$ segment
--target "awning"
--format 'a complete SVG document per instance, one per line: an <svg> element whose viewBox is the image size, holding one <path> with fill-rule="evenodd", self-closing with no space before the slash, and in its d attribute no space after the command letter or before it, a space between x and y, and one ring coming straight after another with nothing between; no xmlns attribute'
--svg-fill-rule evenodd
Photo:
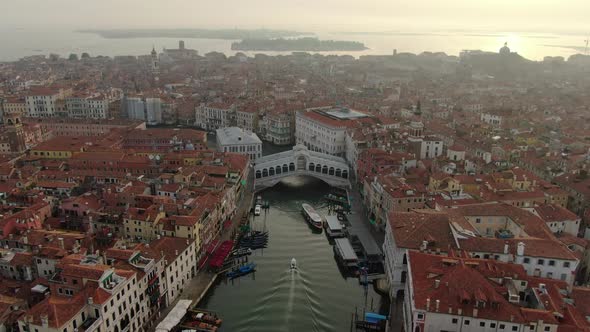
<svg viewBox="0 0 590 332"><path fill-rule="evenodd" d="M212 253L215 249L219 243L219 241L218 239L214 239L207 247L206 253Z"/></svg>
<svg viewBox="0 0 590 332"><path fill-rule="evenodd" d="M192 300L179 300L175 307L172 310L156 328L156 332L168 332L170 331L179 324L186 313L188 309L192 303Z"/></svg>
<svg viewBox="0 0 590 332"><path fill-rule="evenodd" d="M45 293L48 289L49 288L40 284L37 285L31 288L32 293L33 292L40 293Z"/></svg>

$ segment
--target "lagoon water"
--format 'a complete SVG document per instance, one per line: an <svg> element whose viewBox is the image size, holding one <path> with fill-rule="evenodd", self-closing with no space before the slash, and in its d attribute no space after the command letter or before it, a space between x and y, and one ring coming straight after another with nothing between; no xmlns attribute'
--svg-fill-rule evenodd
<svg viewBox="0 0 590 332"><path fill-rule="evenodd" d="M395 49L399 52L421 53L425 51L436 52L444 52L450 55L458 55L462 49L479 49L487 51L497 51L506 41L512 50L531 60L542 60L544 56L568 56L585 51L585 41L587 37L577 33L567 34L495 32L476 32L450 31L415 32L393 31L380 33L366 32L357 33L343 32L328 32L316 33L320 39L346 40L363 42L369 49L357 52L320 52L324 54L350 54L356 57L363 55L389 55ZM177 47L179 38L141 38L107 39L93 33L82 33L67 29L44 29L9 27L1 27L0 32L0 61L11 61L30 55L55 53L65 57L72 53L88 52L91 56L139 55L148 54L155 45L157 50ZM236 54L231 49L231 40L183 38L187 47L198 50L201 55L215 50L230 55ZM267 54L288 54L291 52L263 52ZM250 55L260 52L243 52Z"/></svg>

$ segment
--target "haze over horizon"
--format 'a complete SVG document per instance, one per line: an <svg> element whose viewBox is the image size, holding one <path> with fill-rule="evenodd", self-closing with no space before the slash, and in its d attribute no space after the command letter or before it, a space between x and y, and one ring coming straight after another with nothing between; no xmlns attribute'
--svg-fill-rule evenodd
<svg viewBox="0 0 590 332"><path fill-rule="evenodd" d="M475 32L482 31L511 31L541 33L567 33L586 34L590 29L587 17L590 10L590 2L583 0L566 0L558 2L549 0L521 0L517 2L509 0L484 1L452 0L443 2L438 0L403 1L375 0L362 2L350 0L299 0L288 2L279 2L275 0L254 0L247 2L232 0L221 0L213 2L178 0L159 1L117 0L88 1L82 6L78 0L21 0L16 2L4 3L0 16L0 26L6 28L55 28L78 29L92 28L101 29L130 28L240 28L296 29L303 31L428 31L445 29Z"/></svg>

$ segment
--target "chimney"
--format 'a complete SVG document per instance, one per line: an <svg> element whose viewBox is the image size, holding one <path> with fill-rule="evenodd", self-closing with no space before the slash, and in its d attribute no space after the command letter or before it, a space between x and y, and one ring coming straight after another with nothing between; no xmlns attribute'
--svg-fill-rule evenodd
<svg viewBox="0 0 590 332"><path fill-rule="evenodd" d="M49 324L48 315L44 314L40 316L41 321L44 328L48 328L48 322Z"/></svg>
<svg viewBox="0 0 590 332"><path fill-rule="evenodd" d="M94 304L93 299L93 297L88 297L87 302L89 305L93 305Z"/></svg>
<svg viewBox="0 0 590 332"><path fill-rule="evenodd" d="M28 238L27 236L23 236L22 239L22 243L24 244L28 244Z"/></svg>
<svg viewBox="0 0 590 332"><path fill-rule="evenodd" d="M448 309L448 314L452 314L452 308L450 305Z"/></svg>
<svg viewBox="0 0 590 332"><path fill-rule="evenodd" d="M58 240L59 246L61 249L65 249L64 240L63 238L59 237Z"/></svg>
<svg viewBox="0 0 590 332"><path fill-rule="evenodd" d="M504 254L508 254L509 250L509 246L508 242L505 242L504 247Z"/></svg>
<svg viewBox="0 0 590 332"><path fill-rule="evenodd" d="M428 245L428 241L424 240L423 242L422 240L422 245L420 247L420 251L425 251L427 249Z"/></svg>
<svg viewBox="0 0 590 332"><path fill-rule="evenodd" d="M517 249L517 255L519 256L523 256L525 251L525 244L522 242L518 242Z"/></svg>
<svg viewBox="0 0 590 332"><path fill-rule="evenodd" d="M179 254L178 250L175 250L175 256L178 256Z"/></svg>
<svg viewBox="0 0 590 332"><path fill-rule="evenodd" d="M457 315L461 316L462 314L462 308L458 308L457 311Z"/></svg>
<svg viewBox="0 0 590 332"><path fill-rule="evenodd" d="M435 289L438 289L440 285L440 281L441 280L437 279L435 281Z"/></svg>
<svg viewBox="0 0 590 332"><path fill-rule="evenodd" d="M431 302L430 298L427 298L426 301L426 311L429 311L430 310L430 306Z"/></svg>
<svg viewBox="0 0 590 332"><path fill-rule="evenodd" d="M478 309L477 308L473 308L473 317L477 317L478 315Z"/></svg>
<svg viewBox="0 0 590 332"><path fill-rule="evenodd" d="M440 302L439 298L438 300L437 298L435 308L436 312L439 312Z"/></svg>
<svg viewBox="0 0 590 332"><path fill-rule="evenodd" d="M513 322L514 320L514 315L510 315L510 321Z"/></svg>

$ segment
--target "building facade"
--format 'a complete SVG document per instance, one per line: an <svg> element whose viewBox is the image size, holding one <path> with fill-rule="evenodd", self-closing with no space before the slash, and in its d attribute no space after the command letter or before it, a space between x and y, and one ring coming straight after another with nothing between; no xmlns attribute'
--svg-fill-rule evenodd
<svg viewBox="0 0 590 332"><path fill-rule="evenodd" d="M88 96L72 96L65 99L65 105L69 118L81 118L86 119L90 118L95 119L105 119L108 117L109 109L109 101L106 97L99 95L92 95Z"/></svg>
<svg viewBox="0 0 590 332"><path fill-rule="evenodd" d="M243 130L237 127L227 127L229 128L218 129L216 130L217 148L219 152L233 152L248 155L252 161L262 157L262 142L255 133Z"/></svg>
<svg viewBox="0 0 590 332"><path fill-rule="evenodd" d="M357 125L356 121L368 117L364 114L347 108L337 107L325 107L321 108L309 109L296 113L295 127L296 143L304 145L310 150L313 151L337 156L344 157L346 152L346 147L345 134L347 129Z"/></svg>
<svg viewBox="0 0 590 332"><path fill-rule="evenodd" d="M211 104L202 104L195 108L195 126L208 131L213 131L222 128L230 127L235 125L235 120L236 114L235 109L235 105L219 103L215 103Z"/></svg>

